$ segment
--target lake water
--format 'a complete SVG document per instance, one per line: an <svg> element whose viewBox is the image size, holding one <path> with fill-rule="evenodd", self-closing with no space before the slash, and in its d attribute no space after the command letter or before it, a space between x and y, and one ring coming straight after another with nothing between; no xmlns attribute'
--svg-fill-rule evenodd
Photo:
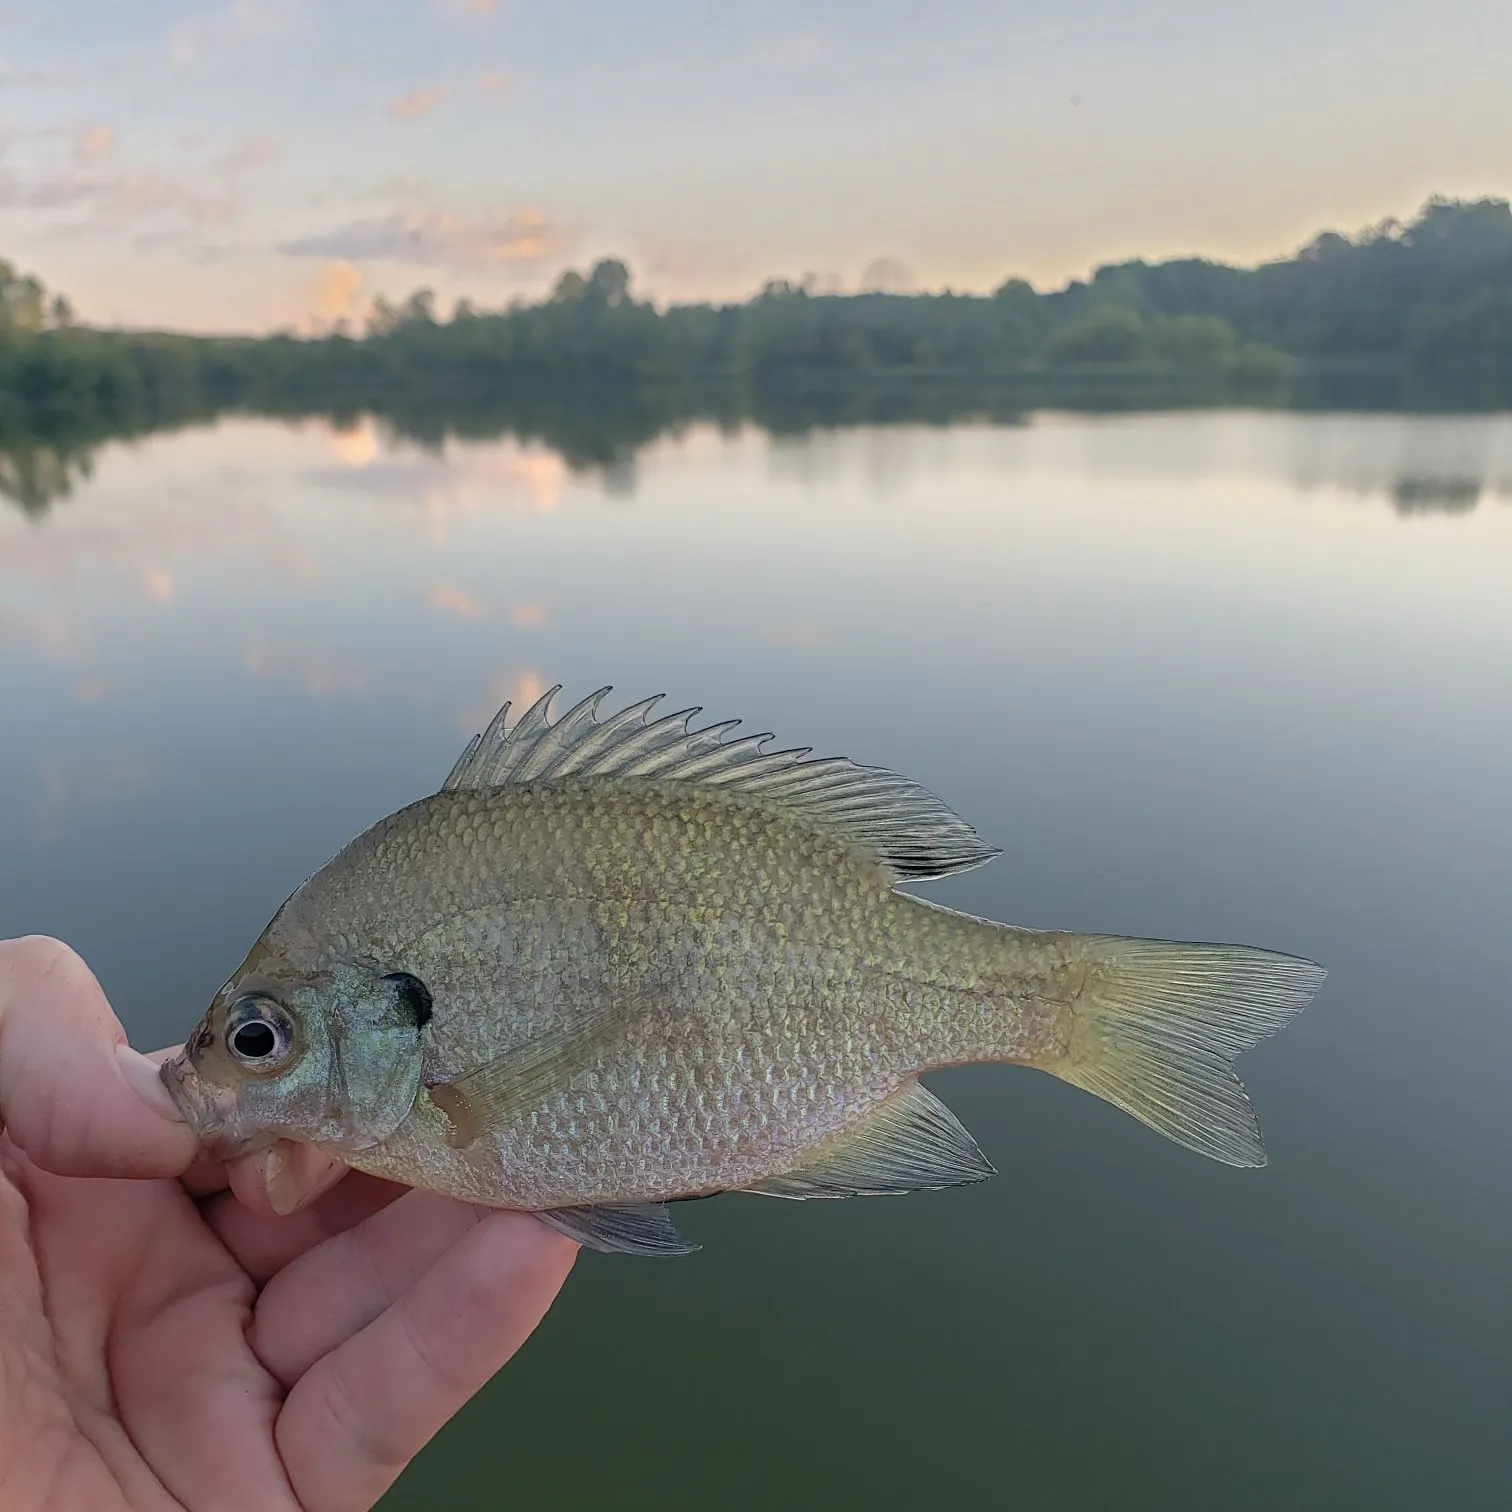
<svg viewBox="0 0 1512 1512"><path fill-rule="evenodd" d="M853 429L789 438L692 428L607 469L575 473L553 452L498 440L419 451L375 431L244 421L102 449L68 496L0 518L0 932L53 931L85 952L140 1046L179 1039L286 893L361 827L438 785L466 739L501 702L561 681L572 698L610 681L627 701L652 692L923 780L1006 852L992 867L927 888L938 901L1025 925L1254 943L1316 957L1332 970L1316 1006L1242 1064L1269 1142L1271 1166L1240 1172L1195 1158L1072 1088L1026 1070L978 1067L932 1078L1001 1170L987 1185L890 1201L787 1205L728 1196L679 1215L704 1252L669 1262L585 1255L557 1308L523 1353L417 1463L390 1498L394 1508L819 1508L1504 1509L1512 1490L1512 418L1205 413L1035 418L1021 425Z"/></svg>

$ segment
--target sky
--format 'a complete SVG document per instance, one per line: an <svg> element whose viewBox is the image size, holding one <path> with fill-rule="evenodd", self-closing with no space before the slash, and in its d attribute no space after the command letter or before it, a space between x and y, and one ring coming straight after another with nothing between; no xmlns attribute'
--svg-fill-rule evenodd
<svg viewBox="0 0 1512 1512"><path fill-rule="evenodd" d="M738 6L688 0L35 0L0 6L0 254L68 295L83 320L204 330L322 329L421 286L490 307L543 294L563 268L618 254L632 267L635 293L662 302L746 297L768 277L815 277L821 287L986 290L1015 274L1052 288L1106 260L1198 254L1247 263L1290 253L1322 229L1356 230L1388 216L1409 217L1429 194L1512 196L1512 7L1503 0L1244 0L930 0L774 0Z"/></svg>

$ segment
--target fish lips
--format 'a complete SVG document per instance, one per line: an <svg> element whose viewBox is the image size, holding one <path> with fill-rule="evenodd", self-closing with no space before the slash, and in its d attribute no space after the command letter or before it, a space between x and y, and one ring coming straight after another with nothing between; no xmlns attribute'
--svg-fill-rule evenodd
<svg viewBox="0 0 1512 1512"><path fill-rule="evenodd" d="M215 1159L231 1159L273 1142L274 1135L246 1137L237 1134L237 1099L234 1091L205 1082L185 1053L161 1066L159 1075L175 1106L199 1140L203 1150Z"/></svg>

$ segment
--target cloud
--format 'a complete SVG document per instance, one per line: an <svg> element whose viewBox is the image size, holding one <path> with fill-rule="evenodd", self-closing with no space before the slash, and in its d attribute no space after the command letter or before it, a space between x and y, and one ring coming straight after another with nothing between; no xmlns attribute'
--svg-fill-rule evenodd
<svg viewBox="0 0 1512 1512"><path fill-rule="evenodd" d="M133 235L131 245L138 251L178 250L190 253L201 266L225 257L230 249L186 241L184 228L223 228L236 219L236 203L227 190L230 181L278 159L283 145L272 136L253 136L214 156L204 156L175 172L120 162L114 129L98 124L70 135L71 151L64 157L64 138L51 144L35 138L27 158L13 153L0 166L0 207L59 214L47 230L61 234Z"/></svg>
<svg viewBox="0 0 1512 1512"><path fill-rule="evenodd" d="M114 130L99 123L80 132L36 134L20 153L11 150L0 164L0 208L74 213L75 217L49 229L65 231L103 231L115 234L138 227L151 230L173 220L199 226L223 225L233 217L233 204L224 194L207 191L194 182L155 170L117 162Z"/></svg>
<svg viewBox="0 0 1512 1512"><path fill-rule="evenodd" d="M427 116L458 93L457 88L449 83L409 91L392 100L387 107L388 114L396 120L409 121ZM491 69L481 73L476 82L477 93L483 97L497 100L507 97L513 89L513 78L501 69Z"/></svg>
<svg viewBox="0 0 1512 1512"><path fill-rule="evenodd" d="M109 152L115 143L115 129L108 124L97 124L89 127L79 135L76 145L76 154L82 159L96 158Z"/></svg>
<svg viewBox="0 0 1512 1512"><path fill-rule="evenodd" d="M440 211L396 211L386 216L351 221L332 230L297 238L279 245L278 250L287 256L335 258L350 262L378 261L459 269L484 269L535 263L563 252L567 239L563 230L549 222L539 207L527 206L485 213L475 217Z"/></svg>
<svg viewBox="0 0 1512 1512"><path fill-rule="evenodd" d="M513 606L511 613L512 620L518 627L530 629L539 628L546 624L548 616L545 606L535 602L522 602Z"/></svg>
<svg viewBox="0 0 1512 1512"><path fill-rule="evenodd" d="M206 58L246 47L248 43L280 36L293 28L302 17L304 7L303 0L232 0L232 3L180 18L169 29L166 40L167 56L175 66L182 68L194 66Z"/></svg>
<svg viewBox="0 0 1512 1512"><path fill-rule="evenodd" d="M281 158L284 144L276 136L260 135L248 139L224 153L212 166L213 170L222 174L235 175L255 170L272 164Z"/></svg>
<svg viewBox="0 0 1512 1512"><path fill-rule="evenodd" d="M329 265L322 273L317 294L317 313L323 320L332 321L351 317L355 312L355 298L363 280L360 271L347 261L338 261Z"/></svg>
<svg viewBox="0 0 1512 1512"><path fill-rule="evenodd" d="M128 222L165 215L179 216L198 225L223 225L232 218L232 203L224 196L208 195L190 185L151 170L127 173L94 187L87 197L94 201L107 218Z"/></svg>
<svg viewBox="0 0 1512 1512"><path fill-rule="evenodd" d="M418 119L430 113L448 98L451 92L450 86L442 86L413 90L396 98L388 105L388 114L395 119L404 120Z"/></svg>

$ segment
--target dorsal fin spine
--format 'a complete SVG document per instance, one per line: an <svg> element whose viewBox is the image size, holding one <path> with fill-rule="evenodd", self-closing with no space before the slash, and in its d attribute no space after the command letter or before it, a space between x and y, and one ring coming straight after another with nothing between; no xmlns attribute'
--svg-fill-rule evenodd
<svg viewBox="0 0 1512 1512"><path fill-rule="evenodd" d="M610 689L600 689L553 722L549 715L555 687L532 704L511 729L507 724L508 703L468 746L443 785L443 791L494 789L523 784L642 782L712 788L787 809L829 829L882 864L896 880L937 876L979 865L998 853L933 794L895 773L837 758L809 759L810 747L766 751L770 733L726 739L741 721L730 719L694 730L697 707L649 718L661 696L643 700L600 722L596 711Z"/></svg>

